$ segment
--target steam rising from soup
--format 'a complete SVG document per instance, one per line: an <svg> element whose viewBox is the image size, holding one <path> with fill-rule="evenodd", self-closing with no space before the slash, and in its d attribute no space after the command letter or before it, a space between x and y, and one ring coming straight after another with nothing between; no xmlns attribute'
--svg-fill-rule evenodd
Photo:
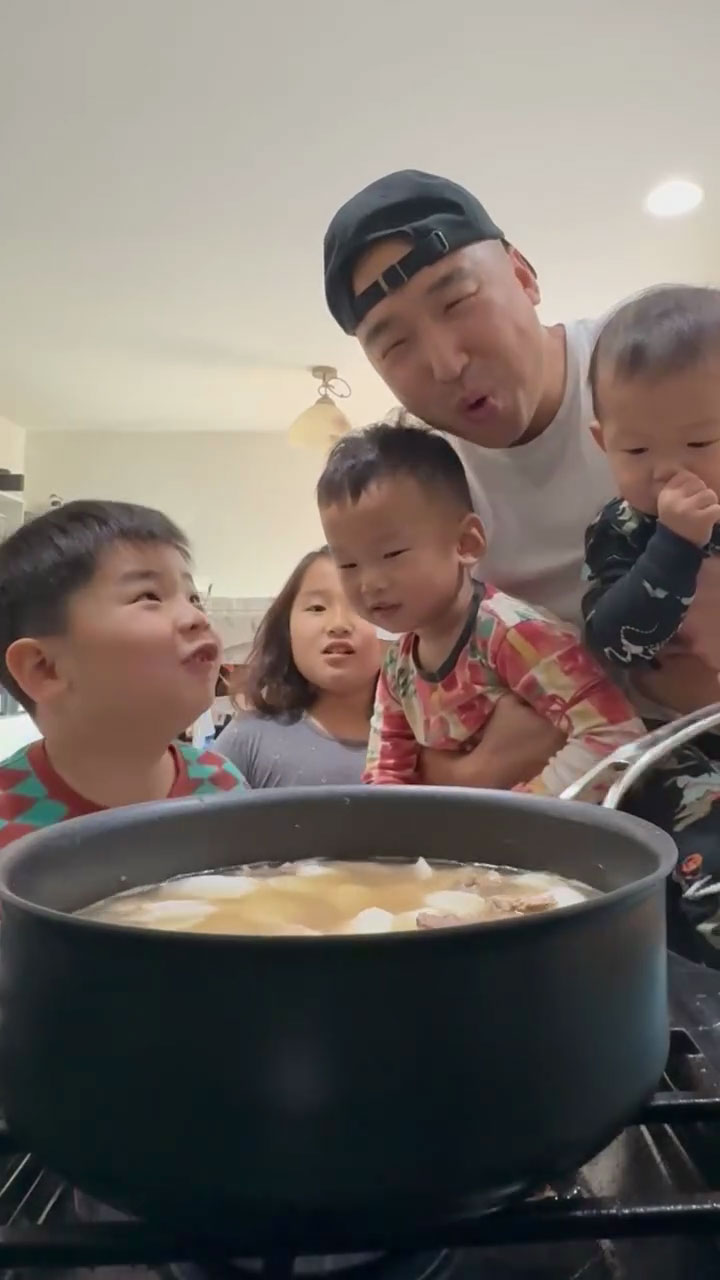
<svg viewBox="0 0 720 1280"><path fill-rule="evenodd" d="M305 860L279 866L251 865L183 877L116 895L82 910L79 914L98 921L163 930L232 935L326 935L404 932L480 923L516 916L541 913L578 903L596 895L596 890L554 874L522 871L479 864L431 863L420 857L416 862Z"/></svg>

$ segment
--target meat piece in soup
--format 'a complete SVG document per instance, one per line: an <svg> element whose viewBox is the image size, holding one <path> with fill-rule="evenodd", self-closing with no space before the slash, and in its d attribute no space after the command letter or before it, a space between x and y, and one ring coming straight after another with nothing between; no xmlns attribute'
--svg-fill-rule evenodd
<svg viewBox="0 0 720 1280"><path fill-rule="evenodd" d="M102 922L198 933L266 936L361 935L438 929L534 915L582 902L597 892L583 885L549 873L525 872L507 868L419 860L415 862L386 860L366 861L305 860L284 865L251 865L177 878L158 885L131 890L83 909L79 914Z"/></svg>

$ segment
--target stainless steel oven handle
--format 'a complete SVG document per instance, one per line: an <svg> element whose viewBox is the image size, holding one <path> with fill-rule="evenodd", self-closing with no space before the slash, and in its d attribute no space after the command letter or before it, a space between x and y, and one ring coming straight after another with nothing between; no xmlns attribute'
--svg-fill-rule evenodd
<svg viewBox="0 0 720 1280"><path fill-rule="evenodd" d="M579 779L561 792L561 799L579 800L588 786L606 774L617 775L608 790L602 807L618 808L627 791L632 787L653 767L678 747L692 740L696 737L720 726L720 701L661 726L643 737L624 745L606 757Z"/></svg>

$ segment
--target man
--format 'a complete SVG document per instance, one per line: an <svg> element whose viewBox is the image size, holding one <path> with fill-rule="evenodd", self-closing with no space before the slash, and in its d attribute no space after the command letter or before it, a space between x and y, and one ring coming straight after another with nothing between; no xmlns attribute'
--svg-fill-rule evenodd
<svg viewBox="0 0 720 1280"><path fill-rule="evenodd" d="M484 522L489 545L483 573L504 590L546 608L566 620L580 622L581 574L585 528L614 492L607 461L588 430L594 418L586 376L597 325L589 320L544 328L536 313L541 293L534 270L470 193L445 178L404 170L376 181L348 201L333 218L325 239L325 288L329 309L344 331L355 335L389 389L408 413L449 434L466 467L477 512Z"/></svg>
<svg viewBox="0 0 720 1280"><path fill-rule="evenodd" d="M330 311L345 332L356 336L376 370L407 413L447 433L464 462L476 509L484 524L489 545L482 572L500 588L578 623L585 528L614 491L606 459L591 437L592 409L586 375L597 325L587 320L545 328L536 314L540 293L535 271L468 191L444 178L405 170L380 179L351 198L332 218L324 244L325 293ZM510 700L500 705L479 747L467 757L426 761L428 781L507 786L523 779L536 761L561 745L528 709Z"/></svg>

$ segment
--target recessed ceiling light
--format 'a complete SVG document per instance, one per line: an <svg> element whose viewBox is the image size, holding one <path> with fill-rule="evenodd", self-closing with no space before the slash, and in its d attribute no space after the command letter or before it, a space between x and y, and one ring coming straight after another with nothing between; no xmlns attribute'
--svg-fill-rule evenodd
<svg viewBox="0 0 720 1280"><path fill-rule="evenodd" d="M684 179L672 179L664 182L652 189L646 198L645 205L646 210L655 217L666 218L680 216L691 212L700 205L704 197L703 189L697 183Z"/></svg>

